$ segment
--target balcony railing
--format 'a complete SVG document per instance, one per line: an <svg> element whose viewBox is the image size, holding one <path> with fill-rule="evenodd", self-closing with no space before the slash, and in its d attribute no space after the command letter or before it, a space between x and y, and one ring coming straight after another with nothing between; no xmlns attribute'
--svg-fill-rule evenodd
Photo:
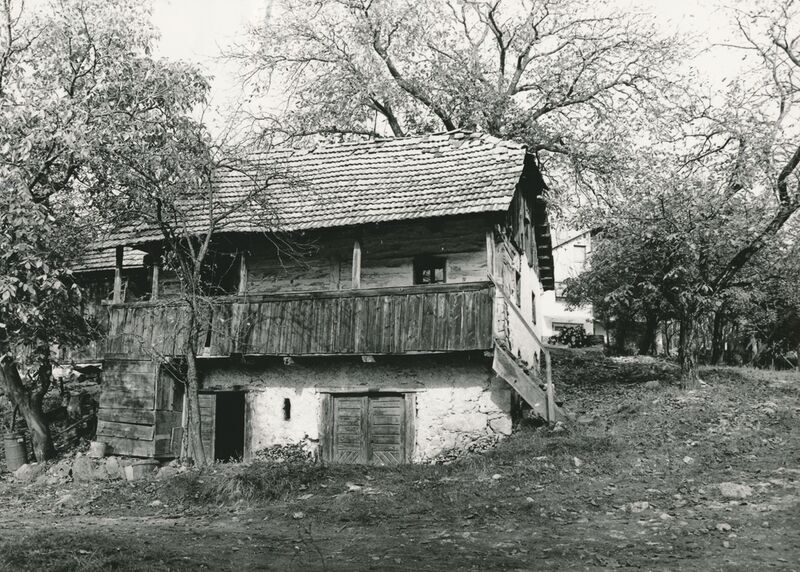
<svg viewBox="0 0 800 572"><path fill-rule="evenodd" d="M494 286L489 282L402 287L223 297L208 300L203 306L197 354L209 356L228 356L232 354L294 356L352 354L370 355L491 349L493 338L493 308ZM185 352L188 329L186 305L165 302L118 304L110 307L107 354L139 354L180 355Z"/></svg>

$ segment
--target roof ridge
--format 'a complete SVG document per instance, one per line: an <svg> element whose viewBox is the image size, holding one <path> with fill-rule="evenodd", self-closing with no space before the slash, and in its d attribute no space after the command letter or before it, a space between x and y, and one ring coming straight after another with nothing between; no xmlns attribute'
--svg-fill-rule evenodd
<svg viewBox="0 0 800 572"><path fill-rule="evenodd" d="M278 145L266 150L253 151L251 155L260 156L281 153L289 156L308 155L324 150L342 149L358 147L366 147L379 144L398 142L410 145L418 141L422 142L433 137L453 139L463 139L467 137L456 137L461 134L470 138L484 140L494 145L514 149L527 149L527 145L512 140L504 139L483 131L471 130L463 128L451 130L402 136L392 136L371 138L362 140L337 142L323 141L317 142L313 146L305 148Z"/></svg>

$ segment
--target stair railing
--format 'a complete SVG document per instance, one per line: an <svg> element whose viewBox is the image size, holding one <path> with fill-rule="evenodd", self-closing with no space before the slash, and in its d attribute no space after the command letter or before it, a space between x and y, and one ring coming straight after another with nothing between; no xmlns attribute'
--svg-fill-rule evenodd
<svg viewBox="0 0 800 572"><path fill-rule="evenodd" d="M556 416L555 409L555 398L554 389L552 381L552 364L550 351L547 347L541 340L535 331L527 318L523 315L521 310L511 298L502 284L497 281L493 275L489 274L489 278L502 298L506 309L511 308L519 322L524 326L524 330L528 335L528 341L532 343L533 348L537 355L543 356L544 360L545 373L544 377L547 399L548 421L551 422L555 421ZM533 364L529 364L536 372L537 376L541 376L541 365L538 358ZM509 326L506 343L513 356L513 349L511 343L511 334Z"/></svg>

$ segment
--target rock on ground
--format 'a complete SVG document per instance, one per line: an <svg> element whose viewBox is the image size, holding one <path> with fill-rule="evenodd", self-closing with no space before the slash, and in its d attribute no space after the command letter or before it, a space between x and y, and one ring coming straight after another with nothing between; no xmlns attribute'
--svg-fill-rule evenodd
<svg viewBox="0 0 800 572"><path fill-rule="evenodd" d="M14 473L16 479L23 482L31 482L44 473L47 467L44 463L26 463L17 469Z"/></svg>
<svg viewBox="0 0 800 572"><path fill-rule="evenodd" d="M752 495L753 491L751 487L746 485L729 482L723 482L718 485L721 495L726 498L746 498Z"/></svg>

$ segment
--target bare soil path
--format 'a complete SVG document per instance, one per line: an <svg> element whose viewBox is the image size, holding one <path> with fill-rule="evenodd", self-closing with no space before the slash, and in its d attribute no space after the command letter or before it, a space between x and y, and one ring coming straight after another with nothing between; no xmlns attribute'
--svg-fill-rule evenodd
<svg viewBox="0 0 800 572"><path fill-rule="evenodd" d="M562 394L577 412L579 422L564 431L524 430L497 449L447 466L410 467L397 470L370 468L323 469L288 483L277 498L224 496L230 479L246 479L240 467L217 467L168 482L122 483L70 483L57 486L27 485L0 480L0 570L632 570L800 570L800 379L795 375L720 369L706 372L707 388L690 394L643 381L670 381L670 369L659 364L606 361L592 366L594 381L586 383L586 363L565 364L561 371L582 383L560 380Z"/></svg>

